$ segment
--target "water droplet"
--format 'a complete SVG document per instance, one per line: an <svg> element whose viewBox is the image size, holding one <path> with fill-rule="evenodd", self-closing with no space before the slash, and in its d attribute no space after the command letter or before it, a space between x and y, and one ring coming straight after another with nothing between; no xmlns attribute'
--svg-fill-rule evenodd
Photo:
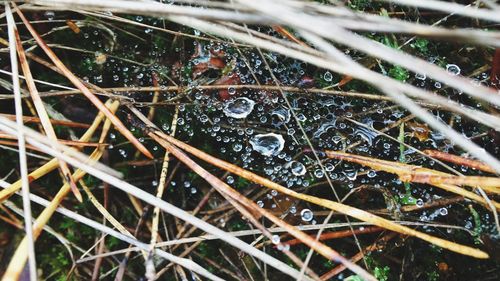
<svg viewBox="0 0 500 281"><path fill-rule="evenodd" d="M318 178L322 178L324 175L324 173L322 169L316 169L314 172L315 177Z"/></svg>
<svg viewBox="0 0 500 281"><path fill-rule="evenodd" d="M308 222L312 220L314 215L313 216L313 212L309 209L303 209L300 214L301 214L301 216L302 220Z"/></svg>
<svg viewBox="0 0 500 281"><path fill-rule="evenodd" d="M122 149L119 149L120 156L121 154L123 158L126 158L128 155L126 151Z"/></svg>
<svg viewBox="0 0 500 281"><path fill-rule="evenodd" d="M241 144L237 143L235 144L233 144L233 151L238 152L242 150L243 146Z"/></svg>
<svg viewBox="0 0 500 281"><path fill-rule="evenodd" d="M326 163L324 166L326 171L330 172L334 170L335 168L335 166L331 163Z"/></svg>
<svg viewBox="0 0 500 281"><path fill-rule="evenodd" d="M46 11L44 14L45 17L50 21L54 19L55 15L54 11Z"/></svg>
<svg viewBox="0 0 500 281"><path fill-rule="evenodd" d="M344 170L343 173L348 179L352 181L356 180L357 176L357 170L353 169L351 170Z"/></svg>
<svg viewBox="0 0 500 281"><path fill-rule="evenodd" d="M323 77L325 81L330 82L332 81L333 77L332 73L328 71L326 72L325 72Z"/></svg>
<svg viewBox="0 0 500 281"><path fill-rule="evenodd" d="M415 76L415 78L421 80L425 80L426 78L426 74L422 73L416 73Z"/></svg>
<svg viewBox="0 0 500 281"><path fill-rule="evenodd" d="M250 141L250 145L251 143L253 149L261 154L265 156L277 155L284 147L284 140L282 136L274 133L270 133L266 134L261 134L255 135Z"/></svg>
<svg viewBox="0 0 500 281"><path fill-rule="evenodd" d="M449 213L448 212L447 208L443 208L445 207L439 209L439 213L443 216L445 216Z"/></svg>
<svg viewBox="0 0 500 281"><path fill-rule="evenodd" d="M421 199L417 199L416 201L416 205L419 207L423 207L424 205L424 201Z"/></svg>
<svg viewBox="0 0 500 281"><path fill-rule="evenodd" d="M306 172L306 167L301 163L297 161L291 161L288 165L293 175L297 176L301 176L305 174Z"/></svg>
<svg viewBox="0 0 500 281"><path fill-rule="evenodd" d="M273 235L272 238L272 243L276 245L280 243L280 239L279 235Z"/></svg>
<svg viewBox="0 0 500 281"><path fill-rule="evenodd" d="M281 122L275 125L279 125L284 123L288 123L290 119L291 115L290 110L286 108L282 107L278 107L271 112L271 116L275 116Z"/></svg>
<svg viewBox="0 0 500 281"><path fill-rule="evenodd" d="M233 100L226 103L223 110L226 116L238 119L242 119L247 117L252 111L254 107L255 103L254 101L249 99L245 97L241 97Z"/></svg>
<svg viewBox="0 0 500 281"><path fill-rule="evenodd" d="M447 64L446 66L446 70L452 75L459 75L461 71L461 69L455 64Z"/></svg>
<svg viewBox="0 0 500 281"><path fill-rule="evenodd" d="M369 170L367 174L368 177L371 178L375 177L377 174L375 170Z"/></svg>
<svg viewBox="0 0 500 281"><path fill-rule="evenodd" d="M257 205L262 208L264 207L264 202L260 200L258 202L257 200Z"/></svg>

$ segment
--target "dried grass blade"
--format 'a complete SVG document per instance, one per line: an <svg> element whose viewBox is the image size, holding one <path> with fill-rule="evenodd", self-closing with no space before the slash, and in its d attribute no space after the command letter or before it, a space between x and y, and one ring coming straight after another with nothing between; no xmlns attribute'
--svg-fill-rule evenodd
<svg viewBox="0 0 500 281"><path fill-rule="evenodd" d="M332 232L324 233L319 236L318 240L322 241L326 240L342 238L349 237L353 235L353 233L356 234L367 234L372 233L379 232L383 230L383 228L378 227L374 226L376 227L366 227L358 229L353 230L355 231L348 230L344 230ZM291 246L294 245L302 244L301 240L296 239L292 239L284 242L283 243ZM310 237L316 238L316 235L312 236Z"/></svg>
<svg viewBox="0 0 500 281"><path fill-rule="evenodd" d="M54 125L58 125L76 128L88 128L91 126L88 124L62 120L50 119L51 124ZM30 116L23 116L23 121L26 123L36 122L36 123L40 122L40 119L36 117ZM14 115L1 113L0 116L2 116L8 118L12 120L16 120Z"/></svg>
<svg viewBox="0 0 500 281"><path fill-rule="evenodd" d="M104 143L86 142L77 141L67 140L57 139L57 140L59 143L71 146L82 147L100 147L108 145ZM8 134L3 134L5 133L0 132L0 139L7 139L16 140L17 138ZM10 143L14 143L16 142L12 142ZM35 148L34 148L32 149L37 149Z"/></svg>
<svg viewBox="0 0 500 281"><path fill-rule="evenodd" d="M494 169L490 166L480 161L475 160L455 155L435 150L424 150L423 152L428 155L434 158L455 164L466 166L475 169L490 173L496 173Z"/></svg>
<svg viewBox="0 0 500 281"><path fill-rule="evenodd" d="M484 204L485 200L473 193L461 188L451 185L454 184L467 185L473 187L480 187L492 193L499 193L500 179L488 177L467 177L455 176L442 172L413 165L397 162L384 160L342 152L334 151L325 151L327 157L352 162L370 167L376 170L392 173L398 175L402 181L407 181L431 184L438 187L447 186L448 190L461 195L480 202ZM497 209L500 204L495 202Z"/></svg>
<svg viewBox="0 0 500 281"><path fill-rule="evenodd" d="M277 26L273 26L273 28L274 30L290 40L296 43L305 47L309 48L309 45L299 39L294 35L282 26L276 25Z"/></svg>
<svg viewBox="0 0 500 281"><path fill-rule="evenodd" d="M37 275L35 250L34 243L34 238L32 234L32 228L33 230L31 207L29 196L30 193L29 186L27 160L25 145L25 135L21 132L18 137L19 153L19 157L21 177L20 181L22 188L23 209L24 221L24 226L26 234L26 252L29 257L29 278L32 280L36 280ZM13 90L15 97L16 125L17 125L16 129L21 131L24 126L22 118L22 103L20 90L19 73L16 55L15 40L15 23L9 3L5 3L5 12L7 16L10 56L12 71L12 80Z"/></svg>
<svg viewBox="0 0 500 281"><path fill-rule="evenodd" d="M21 39L18 32L16 27L14 26L15 37L16 41L16 46L18 55L29 91L44 130L48 137L54 142L58 142L58 139L53 128L48 115L45 109L42 101L39 95L30 70L22 44ZM73 193L79 202L82 202L82 197L71 174L71 172L67 164L63 161L59 160L59 165L65 182L69 183L70 186Z"/></svg>

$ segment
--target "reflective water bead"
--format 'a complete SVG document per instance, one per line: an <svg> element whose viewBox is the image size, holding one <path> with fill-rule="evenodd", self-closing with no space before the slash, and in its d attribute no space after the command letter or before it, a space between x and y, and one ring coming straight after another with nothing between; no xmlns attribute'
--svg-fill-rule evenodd
<svg viewBox="0 0 500 281"><path fill-rule="evenodd" d="M333 80L333 76L331 72L327 71L328 72L325 72L323 77L325 81L330 82Z"/></svg>
<svg viewBox="0 0 500 281"><path fill-rule="evenodd" d="M461 71L461 69L455 64L447 64L446 66L446 70L449 71L447 72L453 75L459 75Z"/></svg>
<svg viewBox="0 0 500 281"><path fill-rule="evenodd" d="M272 238L272 243L277 245L278 244L280 243L280 239L279 235L273 235Z"/></svg>
<svg viewBox="0 0 500 281"><path fill-rule="evenodd" d="M293 161L289 163L289 165L290 169L293 175L297 176L301 176L305 174L306 173L306 169L304 165L301 163L297 161Z"/></svg>
<svg viewBox="0 0 500 281"><path fill-rule="evenodd" d="M421 80L425 80L426 78L426 74L422 73L416 73L415 76L415 78Z"/></svg>
<svg viewBox="0 0 500 281"><path fill-rule="evenodd" d="M321 178L325 175L324 174L323 170L319 169L316 169L314 172L315 177L317 178Z"/></svg>
<svg viewBox="0 0 500 281"><path fill-rule="evenodd" d="M423 207L424 205L424 201L421 199L417 199L416 201L416 205L419 207Z"/></svg>
<svg viewBox="0 0 500 281"><path fill-rule="evenodd" d="M314 215L312 211L309 209L303 209L300 214L301 214L301 217L303 221L309 222L313 219Z"/></svg>
<svg viewBox="0 0 500 281"><path fill-rule="evenodd" d="M241 144L237 143L235 144L233 144L233 151L237 152L241 151L243 146Z"/></svg>
<svg viewBox="0 0 500 281"><path fill-rule="evenodd" d="M377 174L375 170L369 170L367 174L368 177L371 178L375 177Z"/></svg>
<svg viewBox="0 0 500 281"><path fill-rule="evenodd" d="M249 141L252 146L253 150L254 150L265 156L277 155L284 147L284 138L280 135L273 133L266 134L260 134L256 135Z"/></svg>
<svg viewBox="0 0 500 281"><path fill-rule="evenodd" d="M223 111L226 116L231 117L237 119L242 119L247 117L252 111L254 107L255 103L254 101L249 99L245 97L243 97L227 102L224 106L224 107Z"/></svg>

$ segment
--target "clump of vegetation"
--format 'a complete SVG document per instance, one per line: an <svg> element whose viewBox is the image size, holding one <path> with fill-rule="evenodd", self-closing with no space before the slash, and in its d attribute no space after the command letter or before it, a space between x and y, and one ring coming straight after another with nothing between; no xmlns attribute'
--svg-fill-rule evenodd
<svg viewBox="0 0 500 281"><path fill-rule="evenodd" d="M0 274L6 280L30 279L71 280L205 280L279 280L286 278L305 280L418 280L498 279L498 215L500 178L499 118L500 34L491 28L499 22L498 5L490 1L451 3L439 1L250 1L102 1L36 1L5 3L0 42L3 46L0 103L0 212Z"/></svg>

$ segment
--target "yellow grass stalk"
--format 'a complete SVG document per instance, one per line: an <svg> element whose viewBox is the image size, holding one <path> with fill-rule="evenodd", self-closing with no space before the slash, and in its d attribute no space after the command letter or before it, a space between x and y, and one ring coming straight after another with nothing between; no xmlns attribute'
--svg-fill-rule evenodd
<svg viewBox="0 0 500 281"><path fill-rule="evenodd" d="M370 167L375 170L388 172L398 175L402 181L408 182L427 183L446 190L455 193L484 204L487 204L485 199L474 193L458 187L452 184L466 185L473 187L480 187L488 192L497 194L500 193L500 178L467 176L456 176L439 171L408 164L392 161L383 160L374 158L335 151L325 151L327 157L352 162ZM500 208L500 204L493 201L493 203L497 209Z"/></svg>

